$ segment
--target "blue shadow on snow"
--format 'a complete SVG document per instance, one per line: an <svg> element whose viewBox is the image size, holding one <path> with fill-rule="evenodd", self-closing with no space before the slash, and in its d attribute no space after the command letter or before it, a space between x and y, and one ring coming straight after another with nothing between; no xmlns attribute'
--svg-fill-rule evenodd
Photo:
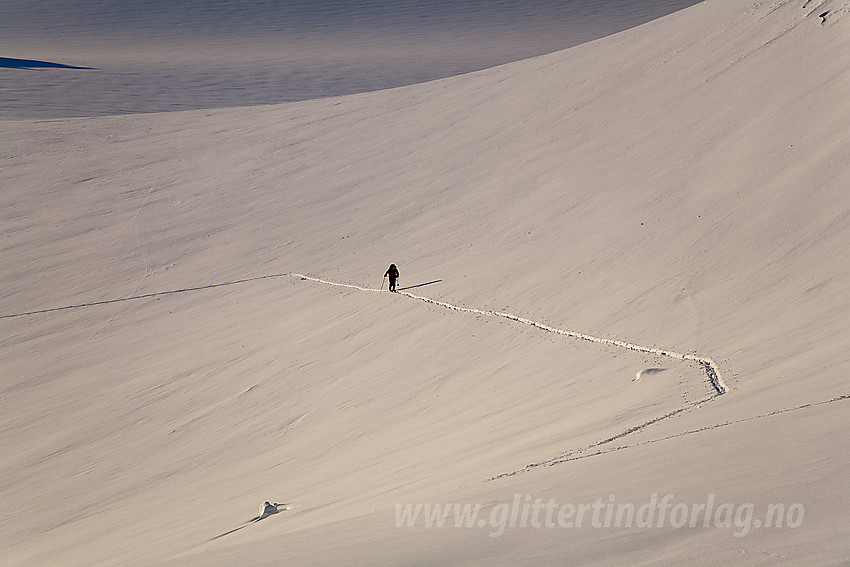
<svg viewBox="0 0 850 567"><path fill-rule="evenodd" d="M95 68L87 67L73 66L59 63L44 61L24 59L20 59L0 57L0 68L25 69L54 68L69 69L90 70Z"/></svg>

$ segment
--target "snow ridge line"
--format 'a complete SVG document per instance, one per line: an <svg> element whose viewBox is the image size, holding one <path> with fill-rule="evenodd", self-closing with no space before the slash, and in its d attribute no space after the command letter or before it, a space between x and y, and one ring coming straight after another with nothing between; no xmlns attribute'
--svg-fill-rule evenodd
<svg viewBox="0 0 850 567"><path fill-rule="evenodd" d="M603 344L634 351L658 355L675 359L696 362L703 367L709 382L718 396L727 392L728 388L722 378L714 361L709 358L687 353L681 353L659 348L643 346L619 340L593 336L578 332L554 327L516 315L504 312L463 307L402 291L396 293L402 295L455 311L503 318L537 328L544 331L599 344ZM355 289L360 291L379 292L383 290L335 282L301 274L293 273L294 277L334 286Z"/></svg>

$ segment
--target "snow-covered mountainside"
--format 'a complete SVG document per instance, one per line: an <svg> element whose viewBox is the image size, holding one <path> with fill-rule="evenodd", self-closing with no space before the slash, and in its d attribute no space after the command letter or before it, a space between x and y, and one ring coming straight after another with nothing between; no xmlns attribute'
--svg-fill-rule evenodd
<svg viewBox="0 0 850 567"><path fill-rule="evenodd" d="M0 355L3 361L0 402L0 555L3 565L763 565L838 565L848 557L847 441L850 195L850 2L711 0L629 30L559 52L455 77L389 90L277 105L133 115L0 122ZM399 294L380 291L389 262L399 265ZM279 504L280 512L248 524L264 501Z"/></svg>

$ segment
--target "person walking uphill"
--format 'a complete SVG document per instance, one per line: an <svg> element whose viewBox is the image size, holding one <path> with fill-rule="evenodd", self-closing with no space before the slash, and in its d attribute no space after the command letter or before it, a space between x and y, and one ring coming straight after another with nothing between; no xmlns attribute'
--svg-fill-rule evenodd
<svg viewBox="0 0 850 567"><path fill-rule="evenodd" d="M383 277L389 277L389 291L396 292L396 282L399 277L399 272L395 264L391 264Z"/></svg>

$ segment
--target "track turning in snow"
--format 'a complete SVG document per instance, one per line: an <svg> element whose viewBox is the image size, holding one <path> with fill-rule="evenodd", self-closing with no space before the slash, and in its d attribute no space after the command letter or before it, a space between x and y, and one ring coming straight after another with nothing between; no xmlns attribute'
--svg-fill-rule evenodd
<svg viewBox="0 0 850 567"><path fill-rule="evenodd" d="M397 294L422 301L451 310L502 318L528 325L549 332L591 342L609 345L629 350L663 356L680 360L694 361L701 365L705 371L708 380L718 396L726 393L728 389L720 374L716 365L710 358L639 345L620 340L598 337L574 331L552 327L543 323L505 312L492 311L463 307L398 290ZM382 292L381 290L349 284L334 282L315 277L293 272L292 276L329 285L356 289L361 291Z"/></svg>

